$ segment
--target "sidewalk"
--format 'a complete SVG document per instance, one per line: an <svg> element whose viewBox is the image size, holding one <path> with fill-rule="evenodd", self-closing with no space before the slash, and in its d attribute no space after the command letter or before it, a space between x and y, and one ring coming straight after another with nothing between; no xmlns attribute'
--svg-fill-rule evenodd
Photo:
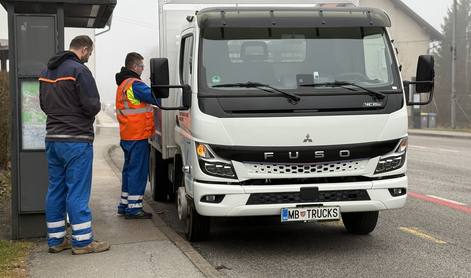
<svg viewBox="0 0 471 278"><path fill-rule="evenodd" d="M196 252L191 245L170 229L150 206L144 202L144 210L154 213L152 219L138 220L127 220L122 216L117 214L117 206L120 200L121 184L120 180L121 170L116 167L108 156L109 151L119 145L119 130L117 122L101 111L97 118L97 128L94 145L94 156L92 190L89 205L92 212L92 229L95 240L108 241L112 244L109 251L94 254L74 255L68 250L55 254L47 253L47 244L45 239L41 239L31 251L28 272L33 277L134 277L221 277L218 271Z"/></svg>
<svg viewBox="0 0 471 278"><path fill-rule="evenodd" d="M471 133L467 132L451 131L441 131L426 129L408 129L408 134L411 135L423 136L434 137L443 137L454 138L467 139L471 139Z"/></svg>

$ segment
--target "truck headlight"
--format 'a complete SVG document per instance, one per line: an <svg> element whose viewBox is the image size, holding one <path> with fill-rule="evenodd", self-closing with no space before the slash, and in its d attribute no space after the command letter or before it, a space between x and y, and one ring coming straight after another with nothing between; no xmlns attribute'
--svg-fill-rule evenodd
<svg viewBox="0 0 471 278"><path fill-rule="evenodd" d="M375 173L377 174L395 170L400 168L404 165L406 158L406 154L408 142L408 138L402 138L399 142L397 146L394 151L383 156L381 156L376 168Z"/></svg>
<svg viewBox="0 0 471 278"><path fill-rule="evenodd" d="M227 178L237 178L231 161L228 161L218 157L211 149L208 145L204 144L196 143L196 148L199 165L203 172L209 175Z"/></svg>

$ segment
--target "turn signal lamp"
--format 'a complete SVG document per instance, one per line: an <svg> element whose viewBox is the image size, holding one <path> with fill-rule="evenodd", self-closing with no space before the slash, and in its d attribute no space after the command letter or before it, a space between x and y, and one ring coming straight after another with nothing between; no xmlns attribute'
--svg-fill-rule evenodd
<svg viewBox="0 0 471 278"><path fill-rule="evenodd" d="M198 156L205 157L209 157L208 154L207 150L204 145L199 145L197 148L197 150Z"/></svg>
<svg viewBox="0 0 471 278"><path fill-rule="evenodd" d="M398 148L396 151L401 152L405 152L407 148L408 143L408 139L406 138L405 138L401 140Z"/></svg>
<svg viewBox="0 0 471 278"><path fill-rule="evenodd" d="M208 145L204 144L196 143L196 149L199 165L202 171L207 174L213 176L228 178L236 178L235 172L231 161L225 160L217 156L211 149Z"/></svg>

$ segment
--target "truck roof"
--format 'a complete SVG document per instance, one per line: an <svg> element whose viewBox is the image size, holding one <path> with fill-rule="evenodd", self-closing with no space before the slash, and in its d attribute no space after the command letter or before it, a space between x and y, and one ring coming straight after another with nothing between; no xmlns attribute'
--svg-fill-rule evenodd
<svg viewBox="0 0 471 278"><path fill-rule="evenodd" d="M201 29L215 27L270 27L274 28L279 27L363 27L369 26L384 27L390 27L391 23L390 19L386 12L378 8L356 7L252 7L214 7L203 9L197 12L198 25Z"/></svg>

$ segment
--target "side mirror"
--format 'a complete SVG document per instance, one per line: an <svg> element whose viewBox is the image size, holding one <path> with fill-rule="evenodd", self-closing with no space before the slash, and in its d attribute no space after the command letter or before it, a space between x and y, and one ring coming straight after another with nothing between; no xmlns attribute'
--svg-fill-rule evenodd
<svg viewBox="0 0 471 278"><path fill-rule="evenodd" d="M405 92L407 105L426 105L430 103L433 99L435 70L434 69L434 56L430 55L421 55L419 57L415 81L403 81L404 88ZM410 84L415 84L415 91L420 94L421 93L429 93L428 100L424 102L420 102L410 101Z"/></svg>
<svg viewBox="0 0 471 278"><path fill-rule="evenodd" d="M152 58L150 61L150 66L151 74L150 72L151 87L154 94L156 98L169 98L169 87L160 87L160 85L164 85L169 86L169 75L168 58Z"/></svg>
<svg viewBox="0 0 471 278"><path fill-rule="evenodd" d="M416 75L416 82L432 81L428 83L417 83L416 86L416 91L419 93L424 93L429 92L432 90L433 86L433 81L435 76L434 65L434 56L430 55L421 55L419 57Z"/></svg>
<svg viewBox="0 0 471 278"><path fill-rule="evenodd" d="M152 58L150 61L151 72L150 76L151 84L151 94L155 102L157 107L163 110L188 110L191 106L192 91L190 86L188 84L182 85L169 85L169 75L168 58ZM169 98L169 88L177 88L182 89L182 106L176 107L165 107L159 104L158 98Z"/></svg>

